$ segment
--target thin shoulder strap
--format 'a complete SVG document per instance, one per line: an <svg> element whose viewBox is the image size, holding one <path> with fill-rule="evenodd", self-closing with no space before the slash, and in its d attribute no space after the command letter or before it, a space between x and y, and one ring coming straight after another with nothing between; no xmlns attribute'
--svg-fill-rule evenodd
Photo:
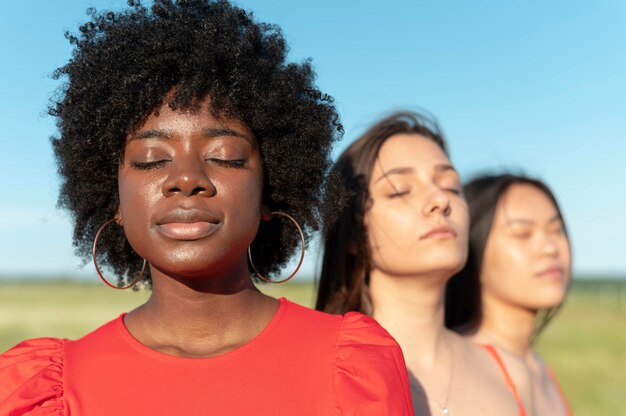
<svg viewBox="0 0 626 416"><path fill-rule="evenodd" d="M560 384L556 376L551 367L544 363L548 375L551 380L554 384L561 398L563 405L566 410L566 414L569 416L573 416L573 412L568 402Z"/></svg>
<svg viewBox="0 0 626 416"><path fill-rule="evenodd" d="M517 388L510 375L503 361L494 346L490 345L481 345L482 349L483 348L490 354L497 364L502 372L507 386L513 395L515 399L518 404L519 412L519 416L527 416L525 409Z"/></svg>

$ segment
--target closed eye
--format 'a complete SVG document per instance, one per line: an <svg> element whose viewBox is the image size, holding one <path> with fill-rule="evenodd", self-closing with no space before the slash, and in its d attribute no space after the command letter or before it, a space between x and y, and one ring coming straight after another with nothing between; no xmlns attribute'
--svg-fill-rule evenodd
<svg viewBox="0 0 626 416"><path fill-rule="evenodd" d="M563 227L557 227L559 228L555 228L549 231L551 232L551 233L555 235L564 235L565 233Z"/></svg>
<svg viewBox="0 0 626 416"><path fill-rule="evenodd" d="M405 195L409 194L409 191L399 191L388 195L388 198L392 199L395 198L401 197Z"/></svg>
<svg viewBox="0 0 626 416"><path fill-rule="evenodd" d="M238 168L244 168L245 166L246 160L244 159L228 159L208 158L207 161L215 164L227 167Z"/></svg>
<svg viewBox="0 0 626 416"><path fill-rule="evenodd" d="M161 160L148 162L142 162L132 161L130 164L133 168L141 170L146 170L157 169L163 167L169 163L170 161L166 159Z"/></svg>

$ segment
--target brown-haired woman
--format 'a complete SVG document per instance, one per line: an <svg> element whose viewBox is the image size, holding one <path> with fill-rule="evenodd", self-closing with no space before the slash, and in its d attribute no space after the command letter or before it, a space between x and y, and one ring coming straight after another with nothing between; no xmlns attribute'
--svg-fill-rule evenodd
<svg viewBox="0 0 626 416"><path fill-rule="evenodd" d="M337 219L327 217L326 241L317 304L319 310L336 313L359 311L371 315L394 336L402 348L411 380L415 414L450 415L512 415L518 413L518 406L503 380L502 374L487 352L444 326L444 293L447 280L462 268L466 261L469 218L458 174L449 160L443 135L437 125L421 115L413 112L399 112L379 121L354 142L340 157L334 166L331 177L336 185L327 190L329 204L337 203L335 198L349 190L346 207Z"/></svg>
<svg viewBox="0 0 626 416"><path fill-rule="evenodd" d="M463 270L449 281L446 297L446 325L485 347L510 375L512 388L517 390L527 412L533 415L565 415L572 414L552 372L533 351L533 341L554 315L564 300L570 280L571 260L570 247L561 212L553 194L543 182L528 177L509 174L479 176L464 186L470 214L470 242L469 261Z"/></svg>

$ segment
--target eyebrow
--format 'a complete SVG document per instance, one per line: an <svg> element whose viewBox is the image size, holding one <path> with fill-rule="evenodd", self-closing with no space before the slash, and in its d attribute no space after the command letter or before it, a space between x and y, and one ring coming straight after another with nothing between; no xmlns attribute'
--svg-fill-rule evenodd
<svg viewBox="0 0 626 416"><path fill-rule="evenodd" d="M389 170L383 173L374 183L376 183L383 179L388 177L392 175L405 174L410 174L415 172L414 168L410 167L398 167ZM457 172L453 166L449 164L440 164L435 166L435 172L438 173L449 171Z"/></svg>
<svg viewBox="0 0 626 416"><path fill-rule="evenodd" d="M511 219L507 219L507 223L508 225L512 225L514 223L519 223L524 224L531 225L535 224L535 221L519 218L515 218ZM557 214L555 214L549 221L548 219L548 223L552 223L558 221L562 221L562 218Z"/></svg>
<svg viewBox="0 0 626 416"><path fill-rule="evenodd" d="M162 129L150 129L134 133L129 139L129 141L145 139L150 139L169 140L173 135L171 131ZM219 137L240 137L250 141L250 138L246 135L228 128L207 128L202 130L202 135L208 138Z"/></svg>

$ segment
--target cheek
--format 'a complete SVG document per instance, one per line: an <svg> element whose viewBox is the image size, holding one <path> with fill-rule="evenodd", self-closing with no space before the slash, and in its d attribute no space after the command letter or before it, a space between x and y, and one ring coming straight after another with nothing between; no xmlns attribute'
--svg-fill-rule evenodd
<svg viewBox="0 0 626 416"><path fill-rule="evenodd" d="M452 206L451 221L457 232L460 238L459 239L467 242L469 237L469 229L470 223L469 218L469 214L467 206L464 202L458 202Z"/></svg>
<svg viewBox="0 0 626 416"><path fill-rule="evenodd" d="M259 173L258 175L255 175L254 179L246 182L245 187L245 194L241 196L246 199L246 201L256 207L262 208L263 198L263 180Z"/></svg>
<svg viewBox="0 0 626 416"><path fill-rule="evenodd" d="M239 183L238 186L231 188L232 198L239 203L247 205L260 213L263 205L263 179L260 173L257 172Z"/></svg>
<svg viewBox="0 0 626 416"><path fill-rule="evenodd" d="M252 239L256 233L262 212L263 194L263 183L260 174L256 174L242 177L235 181L215 181L217 188L216 203L220 204L229 223L230 230L238 234L246 234L245 240L250 239L248 234L252 234Z"/></svg>
<svg viewBox="0 0 626 416"><path fill-rule="evenodd" d="M417 214L409 207L399 209L381 205L372 207L365 217L365 224L371 249L386 250L391 248L396 249L408 246L415 241L417 233L415 222L417 218Z"/></svg>
<svg viewBox="0 0 626 416"><path fill-rule="evenodd" d="M569 242L566 239L559 247L559 251L561 260L563 264L564 270L565 268L566 277L568 281L571 279L571 266L572 268L571 259L571 250Z"/></svg>
<svg viewBox="0 0 626 416"><path fill-rule="evenodd" d="M509 243L501 242L490 238L487 243L483 260L481 277L481 281L486 290L493 290L499 293L518 293L528 287L528 283L531 272L529 269L530 261L529 257L523 248Z"/></svg>
<svg viewBox="0 0 626 416"><path fill-rule="evenodd" d="M571 248L568 240L564 239L559 245L559 249L560 257L562 258L563 262L568 264L568 266L571 262Z"/></svg>
<svg viewBox="0 0 626 416"><path fill-rule="evenodd" d="M148 233L150 228L149 224L152 213L151 207L155 205L158 198L161 193L161 189L159 183L155 181L146 183L132 180L124 175L120 175L118 186L120 203L119 210L123 224L125 234L132 247L138 252L142 251L141 246L147 243L146 233Z"/></svg>
<svg viewBox="0 0 626 416"><path fill-rule="evenodd" d="M137 216L144 217L147 215L146 211L151 204L154 204L156 198L161 194L159 185L155 182L149 182L145 183L137 181L129 180L125 177L121 176L118 185L120 204L120 212L125 222Z"/></svg>
<svg viewBox="0 0 626 416"><path fill-rule="evenodd" d="M125 223L132 218L133 208L136 205L135 198L137 194L136 188L131 180L130 182L127 177L122 173L120 172L118 182L119 204L119 212L121 215L122 219Z"/></svg>

